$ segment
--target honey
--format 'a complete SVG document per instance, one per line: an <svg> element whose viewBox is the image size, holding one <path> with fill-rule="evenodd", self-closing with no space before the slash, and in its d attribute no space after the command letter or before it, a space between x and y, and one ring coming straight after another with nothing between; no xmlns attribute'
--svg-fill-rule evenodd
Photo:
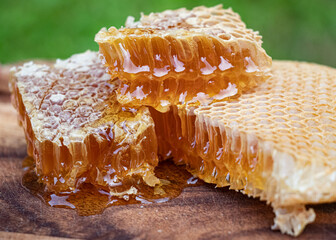
<svg viewBox="0 0 336 240"><path fill-rule="evenodd" d="M85 183L102 186L108 189L112 195L116 195L120 192L133 191L138 182L142 181L152 187L161 183L154 175L154 168L158 165L157 150L157 142L154 127L154 123L146 106L136 109L124 107L117 103L114 91L117 86L109 83L110 77L101 63L97 53L88 51L81 54L77 54L66 60L59 60L52 66L34 64L30 62L14 70L11 82L12 101L19 113L19 123L24 129L28 147L28 155L34 158L36 162L36 173L41 182L46 185L49 190L55 192L73 191Z"/></svg>
<svg viewBox="0 0 336 240"><path fill-rule="evenodd" d="M243 173L237 168L245 159L238 161L231 154L229 150L225 151L225 148L222 144L219 129L211 129L213 135L209 136L208 129L201 125L197 125L196 116L192 109L179 109L173 106L170 111L165 113L161 113L152 108L151 111L155 123L159 146L159 155L165 159L172 158L175 163L180 165L183 164L194 175L209 183L213 183L220 187L228 186L236 184L237 189L244 189L244 185L243 179L239 179ZM231 172L227 171L230 165Z"/></svg>
<svg viewBox="0 0 336 240"><path fill-rule="evenodd" d="M185 104L194 105L205 104L231 97L237 97L243 91L254 87L268 77L268 72L271 65L271 59L261 47L261 37L255 32L247 28L238 15L230 10L225 10L218 6L213 8L198 7L192 10L181 9L173 11L167 11L160 13L153 13L148 16L142 16L139 22L127 21L126 28L117 29L112 26L109 30L103 29L97 34L95 39L98 43L106 65L112 77L120 79L121 83L117 91L117 99L122 105L139 106L145 105L153 107L160 112L167 112L171 105Z"/></svg>
<svg viewBox="0 0 336 240"><path fill-rule="evenodd" d="M132 195L126 194L118 196L114 196L110 195L109 191L100 186L89 183L85 183L79 186L79 188L74 191L68 192L61 192L57 193L49 191L39 179L34 170L35 160L27 156L23 162L24 172L22 180L22 185L30 192L34 195L37 196L48 205L53 207L73 209L76 210L79 215L85 216L102 213L107 207L111 206L131 204L139 204L162 203L179 196L183 189L187 187L198 186L204 183L200 180L194 177L181 166L177 166L170 161L162 161L155 169L155 174L164 184L158 189L153 188L143 183L137 185L138 192Z"/></svg>

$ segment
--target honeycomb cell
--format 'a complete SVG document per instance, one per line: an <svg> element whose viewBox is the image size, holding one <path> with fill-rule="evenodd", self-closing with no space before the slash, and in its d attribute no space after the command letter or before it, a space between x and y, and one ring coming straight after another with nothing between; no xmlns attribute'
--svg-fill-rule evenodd
<svg viewBox="0 0 336 240"><path fill-rule="evenodd" d="M140 180L153 187L159 180L155 177L153 171L158 162L157 155L157 142L154 127L154 123L147 108L143 107L136 109L123 107L117 103L115 93L116 85L110 83L110 78L102 64L96 52L88 52L77 54L66 60L58 60L52 66L40 65L29 62L13 70L10 86L12 93L12 102L19 114L19 121L25 132L28 148L28 155L34 158L36 166L35 170L39 180L45 184L52 192L73 191L85 182L104 187L113 194L120 191L125 191L135 185Z"/></svg>
<svg viewBox="0 0 336 240"><path fill-rule="evenodd" d="M272 77L236 100L213 103L208 106L193 107L179 106L174 107L168 112L162 113L150 108L156 127L158 135L159 153L165 158L173 156L175 163L185 164L191 173L207 182L215 184L220 187L228 186L232 189L239 190L246 194L254 196L271 203L280 219L276 219L275 224L282 231L294 235L298 235L307 223L311 222L315 216L312 211L302 212L302 205L336 201L335 179L336 169L336 100L335 96L336 86L336 69L314 64L280 61L273 61ZM295 92L290 91L293 84L301 85ZM307 93L306 89L307 85L312 87L311 92ZM313 101L305 101L308 94ZM326 101L320 104L321 97ZM291 222L283 223L284 218ZM277 210L284 207L287 211ZM269 110L264 112L265 107ZM291 208L292 213L288 212Z"/></svg>
<svg viewBox="0 0 336 240"><path fill-rule="evenodd" d="M168 111L170 105L185 104L197 105L220 100L238 95L244 90L254 87L261 81L268 77L268 73L271 65L271 59L261 46L261 38L258 33L246 28L239 15L235 13L230 9L225 10L220 6L210 8L198 7L192 10L180 9L142 15L140 21L136 22L130 17L126 22L126 27L118 29L112 27L108 30L102 29L96 36L95 40L99 45L106 64L112 77L120 79L121 84L117 91L117 95L119 103L135 106L144 105L151 106L162 112Z"/></svg>

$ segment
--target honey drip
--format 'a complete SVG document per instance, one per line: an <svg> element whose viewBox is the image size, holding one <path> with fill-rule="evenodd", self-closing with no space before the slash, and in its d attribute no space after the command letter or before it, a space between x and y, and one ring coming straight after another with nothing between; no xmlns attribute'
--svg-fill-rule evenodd
<svg viewBox="0 0 336 240"><path fill-rule="evenodd" d="M85 216L102 213L109 206L133 204L145 204L166 202L180 195L184 188L189 187L198 186L204 183L200 180L194 177L181 166L177 166L169 160L161 162L155 169L155 174L164 184L159 188L153 188L143 183L136 185L137 192L135 195L125 194L118 197L110 195L108 191L100 186L87 183L82 184L75 191L69 192L61 192L57 193L49 191L44 184L40 182L34 170L35 166L34 161L31 157L26 157L23 162L24 174L22 180L22 185L31 193L39 198L48 205L53 207L73 209L77 211L79 215Z"/></svg>

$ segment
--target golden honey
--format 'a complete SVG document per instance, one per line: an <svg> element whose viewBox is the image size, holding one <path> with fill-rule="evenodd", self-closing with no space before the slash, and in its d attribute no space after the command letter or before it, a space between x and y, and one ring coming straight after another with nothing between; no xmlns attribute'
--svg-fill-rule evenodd
<svg viewBox="0 0 336 240"><path fill-rule="evenodd" d="M39 197L44 202L48 205L53 207L73 209L77 211L79 215L85 216L102 213L107 207L111 206L131 204L139 204L162 203L179 196L183 189L187 187L198 186L204 183L200 180L194 177L181 166L177 166L170 161L162 161L155 169L155 174L164 184L158 188L153 188L142 182L136 186L138 190L136 194L125 194L117 196L112 196L108 190L101 186L90 183L85 183L79 186L75 191L61 192L56 193L49 190L45 186L39 179L34 170L35 160L27 156L23 162L24 172L22 183L25 188L34 195Z"/></svg>
<svg viewBox="0 0 336 240"><path fill-rule="evenodd" d="M191 173L209 183L213 183L220 187L229 186L233 179L232 177L239 177L244 173L239 171L238 166L246 159L240 159L240 162L236 161L228 150L226 152L222 142L222 137L218 129L210 129L213 135L209 135L209 128L205 128L196 124L196 116L192 110L190 112L183 109L178 110L176 107L172 107L170 111L165 113L161 113L152 108L151 110L152 116L155 122L156 129L159 146L159 154L165 159L173 157L173 161L179 165L184 164ZM237 189L242 189L244 185L239 178ZM228 167L230 166L231 171L229 175Z"/></svg>
<svg viewBox="0 0 336 240"><path fill-rule="evenodd" d="M191 10L182 9L151 14L147 16L142 16L139 22L126 22L126 28L117 29L112 26L109 30L103 29L97 34L95 39L98 43L106 65L112 77L120 79L121 83L117 91L117 99L121 104L133 106L151 106L162 112L168 111L171 105L186 104L192 104L196 105L208 103L239 95L242 91L254 87L265 79L271 65L271 59L261 47L260 35L245 27L241 21L239 15L219 7L209 8L202 7Z"/></svg>

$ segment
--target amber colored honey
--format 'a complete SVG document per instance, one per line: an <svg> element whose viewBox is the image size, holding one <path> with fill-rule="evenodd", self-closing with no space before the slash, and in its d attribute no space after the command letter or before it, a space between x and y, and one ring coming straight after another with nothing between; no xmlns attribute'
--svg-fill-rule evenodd
<svg viewBox="0 0 336 240"><path fill-rule="evenodd" d="M220 187L229 186L233 189L240 190L245 188L248 184L253 184L255 188L263 189L265 181L262 176L262 164L258 162L258 153L255 146L251 146L245 153L239 137L233 140L228 138L225 132L222 132L218 126L212 126L198 120L192 110L173 108L165 113L161 113L152 108L151 110L152 116L155 122L159 148L158 152L164 159L173 157L174 162L180 164L184 164L191 173L208 183L213 183Z"/></svg>
<svg viewBox="0 0 336 240"><path fill-rule="evenodd" d="M149 29L120 29L125 36L122 40L118 38L110 42L100 43L100 50L104 56L112 78L119 78L122 82L117 92L118 101L123 104L127 104L135 106L151 106L162 112L166 112L170 105L189 103L199 104L205 101L210 102L238 95L243 90L256 86L258 81L266 76L257 64L260 60L253 58L254 54L247 48L242 48L236 44L224 45L221 40L206 35L194 36L185 36L181 38L175 38L168 35L164 37L148 37L156 31Z"/></svg>
<svg viewBox="0 0 336 240"><path fill-rule="evenodd" d="M138 193L135 195L126 195L118 197L112 196L109 193L106 189L102 189L101 186L93 185L89 183L85 183L79 186L75 191L69 192L56 193L48 191L44 184L39 181L34 169L34 160L30 157L26 157L22 164L25 172L22 179L22 184L29 192L38 197L49 206L61 208L67 208L76 210L79 215L84 215L84 216L102 213L104 209L110 206L132 204L145 204L165 202L180 195L184 188L194 186L198 186L202 184L202 181L194 177L181 166L177 166L170 161L162 161L155 170L155 175L165 183L159 189L150 187L145 184L141 184L137 185Z"/></svg>

